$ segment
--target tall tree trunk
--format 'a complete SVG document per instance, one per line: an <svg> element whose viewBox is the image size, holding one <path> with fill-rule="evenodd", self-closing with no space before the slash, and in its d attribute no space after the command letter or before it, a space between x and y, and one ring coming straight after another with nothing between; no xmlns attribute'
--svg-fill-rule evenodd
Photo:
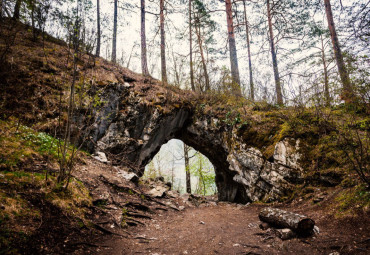
<svg viewBox="0 0 370 255"><path fill-rule="evenodd" d="M174 68L175 76L176 82L175 80L175 85L180 88L180 73L179 73L181 70L180 71L175 57L174 51L172 49L172 56ZM181 64L180 67L181 69Z"/></svg>
<svg viewBox="0 0 370 255"><path fill-rule="evenodd" d="M22 0L17 0L15 6L13 15L13 19L15 20L19 20L20 16L20 9Z"/></svg>
<svg viewBox="0 0 370 255"><path fill-rule="evenodd" d="M145 21L145 0L141 0L141 59L142 73L144 76L148 76L149 74L147 62L147 51L146 40Z"/></svg>
<svg viewBox="0 0 370 255"><path fill-rule="evenodd" d="M36 41L37 39L37 37L35 25L35 19L34 14L35 16L35 0L31 0L30 2L31 8L31 19L32 27L33 37L33 41Z"/></svg>
<svg viewBox="0 0 370 255"><path fill-rule="evenodd" d="M197 40L201 57L202 64L205 80L205 91L209 91L210 89L209 75L208 74L206 62L203 49L201 34L201 30L199 22L199 17L197 17L197 23L195 26L196 33L197 37Z"/></svg>
<svg viewBox="0 0 370 255"><path fill-rule="evenodd" d="M186 178L186 192L190 194L191 194L191 177L190 172L189 157L189 153L190 147L185 144L184 145L184 158L185 162Z"/></svg>
<svg viewBox="0 0 370 255"><path fill-rule="evenodd" d="M118 6L118 0L114 0L114 20L113 37L112 54L112 62L116 63L116 59L117 43L117 24Z"/></svg>
<svg viewBox="0 0 370 255"><path fill-rule="evenodd" d="M270 4L270 0L267 0L267 12L268 20L270 45L272 58L274 74L276 91L277 104L282 105L283 105L283 98L282 93L281 82L279 74L278 67L276 52L275 47L273 30L272 21L272 17Z"/></svg>
<svg viewBox="0 0 370 255"><path fill-rule="evenodd" d="M324 71L324 90L325 100L326 106L330 106L331 100L330 101L329 84L329 80L327 66L325 51L324 41L322 35L321 37L321 43L322 59Z"/></svg>
<svg viewBox="0 0 370 255"><path fill-rule="evenodd" d="M231 0L225 0L227 17L228 35L229 49L230 55L231 69L231 73L233 81L233 94L236 96L241 96L240 79L239 73L238 62L236 46L234 31L233 20L232 5Z"/></svg>
<svg viewBox="0 0 370 255"><path fill-rule="evenodd" d="M344 100L348 103L350 102L353 96L353 92L351 83L347 69L344 62L342 53L340 47L334 21L332 11L330 0L324 0L328 25L330 32L336 61L343 88L342 96Z"/></svg>
<svg viewBox="0 0 370 255"><path fill-rule="evenodd" d="M4 8L4 0L0 0L0 22L2 22L4 14L3 16L3 14L4 10L3 12Z"/></svg>
<svg viewBox="0 0 370 255"><path fill-rule="evenodd" d="M192 34L192 0L189 0L189 35L190 53L190 75L191 87L192 91L195 91L194 77L193 62L193 57Z"/></svg>
<svg viewBox="0 0 370 255"><path fill-rule="evenodd" d="M206 193L206 185L205 180L203 174L202 159L201 157L203 157L199 155L200 159L199 157L199 166L198 170L199 176L199 180L202 184L203 188L203 194L205 197Z"/></svg>
<svg viewBox="0 0 370 255"><path fill-rule="evenodd" d="M100 0L97 0L97 42L96 53L96 57L100 57L101 40L101 36L100 19Z"/></svg>
<svg viewBox="0 0 370 255"><path fill-rule="evenodd" d="M247 50L248 48L248 57L250 82L250 98L253 102L254 100L254 85L253 78L252 63L251 58L250 41L250 37L249 26L247 16L245 0L243 0L244 10L244 17L246 28Z"/></svg>
<svg viewBox="0 0 370 255"><path fill-rule="evenodd" d="M165 26L164 7L164 0L160 0L160 26L161 44L161 69L162 81L165 85L167 82L166 61L166 55L165 50L166 46L165 41Z"/></svg>

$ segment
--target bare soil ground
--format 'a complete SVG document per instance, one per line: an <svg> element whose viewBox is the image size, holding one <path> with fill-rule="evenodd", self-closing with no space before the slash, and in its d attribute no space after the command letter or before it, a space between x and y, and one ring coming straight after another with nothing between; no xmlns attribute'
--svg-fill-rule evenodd
<svg viewBox="0 0 370 255"><path fill-rule="evenodd" d="M169 254L369 254L370 250L369 221L368 217L353 219L347 219L337 220L331 217L320 217L320 213L313 211L308 211L308 215L314 218L320 230L320 234L307 238L296 238L284 241L259 228L258 213L264 205L253 205L243 206L225 203L218 203L218 205L205 204L207 206L187 208L180 212L171 211L156 215L153 219L147 221L147 225L131 229L132 236L128 238L108 237L96 243L99 247L90 252L98 254L154 254L158 255ZM286 209L296 211L290 208Z"/></svg>

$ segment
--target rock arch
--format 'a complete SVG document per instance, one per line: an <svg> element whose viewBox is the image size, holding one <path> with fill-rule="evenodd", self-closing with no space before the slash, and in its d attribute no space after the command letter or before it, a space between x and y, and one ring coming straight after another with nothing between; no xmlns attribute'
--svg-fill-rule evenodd
<svg viewBox="0 0 370 255"><path fill-rule="evenodd" d="M181 140L208 157L215 169L219 200L243 203L260 200L274 200L289 193L291 186L302 180L302 172L297 162L299 155L296 151L300 141L283 141L277 144L272 160L266 160L258 148L249 147L237 133L233 126L225 125L221 120L207 116L198 116L192 108L186 105L179 105L167 111L157 105L147 104L134 89L132 85L126 83L122 85L110 85L100 95L104 104L102 108L96 112L96 120L90 135L92 141L89 145L90 150L100 150L105 152L114 164L122 164L128 166L141 177L144 172L145 167L165 143L174 138Z"/></svg>

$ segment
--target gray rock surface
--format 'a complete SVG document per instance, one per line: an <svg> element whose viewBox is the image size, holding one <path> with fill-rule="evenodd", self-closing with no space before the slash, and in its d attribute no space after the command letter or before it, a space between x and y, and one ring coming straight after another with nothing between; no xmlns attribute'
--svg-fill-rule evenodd
<svg viewBox="0 0 370 255"><path fill-rule="evenodd" d="M237 128L231 125L226 125L220 120L214 117L206 116L198 117L190 107L179 107L165 113L160 107L152 106L142 103L142 99L129 83L124 85L108 86L106 90L100 94L103 105L100 111L96 111L96 124L90 132L91 144L94 150L98 148L109 153L108 160L115 164L121 164L129 167L140 177L144 172L145 167L160 149L163 144L174 138L179 139L190 146L199 151L211 161L215 169L219 200L241 203L260 200L273 201L288 193L295 184L302 182L303 174L298 162L301 156L298 152L300 141L295 141L291 139L286 139L276 144L272 160L267 160L261 153L261 148L254 148L245 143L242 138L238 136ZM162 97L157 100L165 101Z"/></svg>
<svg viewBox="0 0 370 255"><path fill-rule="evenodd" d="M103 163L108 163L108 160L104 152L97 152L97 153L93 155L93 158Z"/></svg>

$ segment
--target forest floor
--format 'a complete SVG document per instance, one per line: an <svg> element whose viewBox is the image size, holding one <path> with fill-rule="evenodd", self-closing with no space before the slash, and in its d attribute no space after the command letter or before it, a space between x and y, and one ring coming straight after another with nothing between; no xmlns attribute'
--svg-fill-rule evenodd
<svg viewBox="0 0 370 255"><path fill-rule="evenodd" d="M283 208L291 211L304 213L314 219L320 230L319 234L306 238L296 238L284 241L273 235L269 231L260 230L259 225L258 212L267 205L252 204L243 206L234 204L212 202L203 204L199 207L187 208L180 212L170 211L159 214L147 221L146 226L137 227L131 230L131 236L127 238L115 237L108 237L97 242L98 247L90 253L101 254L151 254L155 255L172 254L334 254L369 254L370 244L369 217L356 217L356 219L336 219L331 216L324 216L320 210L311 209L306 205L295 206L290 205Z"/></svg>

